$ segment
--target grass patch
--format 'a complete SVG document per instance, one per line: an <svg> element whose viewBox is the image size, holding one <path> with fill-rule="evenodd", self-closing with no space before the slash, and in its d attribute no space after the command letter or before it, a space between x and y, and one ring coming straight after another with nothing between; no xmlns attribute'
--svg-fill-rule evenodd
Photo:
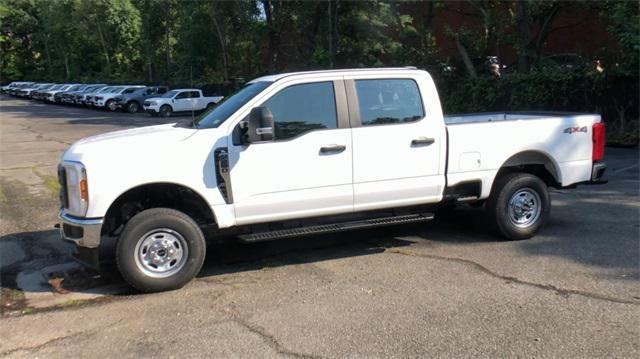
<svg viewBox="0 0 640 359"><path fill-rule="evenodd" d="M42 180L44 185L51 193L54 198L57 198L58 194L60 190L60 186L57 177L41 173L38 170L35 166L33 167L32 168L33 172Z"/></svg>
<svg viewBox="0 0 640 359"><path fill-rule="evenodd" d="M78 306L86 303L89 301L82 299L71 299L58 303L55 304L55 307L62 308L74 306Z"/></svg>
<svg viewBox="0 0 640 359"><path fill-rule="evenodd" d="M0 202L7 202L7 197L3 187L0 184Z"/></svg>
<svg viewBox="0 0 640 359"><path fill-rule="evenodd" d="M11 312L20 311L26 309L26 303L25 296L24 292L18 289L6 288L0 288L0 315Z"/></svg>

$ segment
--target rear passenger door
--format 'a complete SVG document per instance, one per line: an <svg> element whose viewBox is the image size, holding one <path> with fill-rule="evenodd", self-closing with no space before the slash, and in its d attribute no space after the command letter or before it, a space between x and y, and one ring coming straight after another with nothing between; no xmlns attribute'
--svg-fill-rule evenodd
<svg viewBox="0 0 640 359"><path fill-rule="evenodd" d="M380 78L350 77L345 83L347 89L352 129L353 144L354 210L361 210L403 206L440 201L445 177L440 173L440 141L445 139L444 128L438 121L431 121L421 95L428 84L419 83L421 78Z"/></svg>
<svg viewBox="0 0 640 359"><path fill-rule="evenodd" d="M190 110L201 110L203 107L201 103L202 101L202 97L200 92L196 91L191 91L190 96L191 105Z"/></svg>
<svg viewBox="0 0 640 359"><path fill-rule="evenodd" d="M237 223L246 224L341 213L353 211L352 174L352 147L345 93L342 78L329 78L312 82L291 82L283 84L267 99L261 104L271 111L274 121L274 140L244 145L233 145L229 147L233 200Z"/></svg>

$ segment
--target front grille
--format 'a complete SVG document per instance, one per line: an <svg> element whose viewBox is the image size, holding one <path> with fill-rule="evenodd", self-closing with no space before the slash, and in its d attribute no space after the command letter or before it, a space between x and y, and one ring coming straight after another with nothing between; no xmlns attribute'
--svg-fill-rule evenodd
<svg viewBox="0 0 640 359"><path fill-rule="evenodd" d="M58 168L58 178L60 186L60 192L59 197L60 195L61 208L64 209L68 208L68 198L67 187L66 170L61 164Z"/></svg>

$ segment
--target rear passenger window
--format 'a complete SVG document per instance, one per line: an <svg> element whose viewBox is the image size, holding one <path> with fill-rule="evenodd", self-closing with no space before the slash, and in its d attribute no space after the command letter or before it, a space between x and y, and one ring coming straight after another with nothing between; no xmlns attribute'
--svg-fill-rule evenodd
<svg viewBox="0 0 640 359"><path fill-rule="evenodd" d="M332 82L320 82L292 86L282 90L263 104L272 112L274 121L275 131L275 140L282 140L292 138L313 130L320 129L333 129L337 128L337 120L334 90Z"/></svg>
<svg viewBox="0 0 640 359"><path fill-rule="evenodd" d="M192 91L191 94L191 96L189 97L194 98L198 98L200 97L200 93L196 91Z"/></svg>
<svg viewBox="0 0 640 359"><path fill-rule="evenodd" d="M419 90L415 81L410 79L377 79L375 80L356 80L355 83L359 105L361 122L363 126L382 124L404 123L409 122L416 121L424 117L424 111Z"/></svg>

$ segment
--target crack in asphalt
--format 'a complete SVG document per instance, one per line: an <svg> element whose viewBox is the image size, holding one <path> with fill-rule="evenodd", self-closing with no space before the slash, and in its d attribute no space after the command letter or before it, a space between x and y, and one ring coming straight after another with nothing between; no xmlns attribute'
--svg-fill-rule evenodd
<svg viewBox="0 0 640 359"><path fill-rule="evenodd" d="M20 347L8 350L0 353L0 357L4 357L14 353L22 351L33 352L39 350L48 345L61 341L81 336L82 335L92 335L96 333L87 334L84 330L79 332L64 336L51 339L43 343L34 346L28 347Z"/></svg>
<svg viewBox="0 0 640 359"><path fill-rule="evenodd" d="M230 313L231 315L231 320L249 331L261 337L261 338L271 349L275 350L278 354L295 358L306 359L318 359L323 358L320 356L296 352L287 348L279 342L277 338L273 334L268 333L266 329L256 324L249 322L238 315Z"/></svg>
<svg viewBox="0 0 640 359"><path fill-rule="evenodd" d="M627 300L579 290L567 289L559 288L550 284L543 284L522 280L518 278L499 274L476 262L466 259L451 257L447 257L413 252L395 248L391 249L387 248L384 252L395 254L433 259L462 264L473 267L483 273L505 281L521 285L554 292L559 295L567 296L572 295L580 296L592 299L605 301L620 304L625 304L640 305L640 301Z"/></svg>
<svg viewBox="0 0 640 359"><path fill-rule="evenodd" d="M73 339L81 336L85 337L90 336L94 336L100 332L106 330L115 326L123 322L126 318L122 318L104 327L95 329L90 331L84 330L68 335L55 338L49 340L37 345L28 347L20 347L8 350L0 353L0 357L4 357L19 351L35 352L49 345L68 339Z"/></svg>

